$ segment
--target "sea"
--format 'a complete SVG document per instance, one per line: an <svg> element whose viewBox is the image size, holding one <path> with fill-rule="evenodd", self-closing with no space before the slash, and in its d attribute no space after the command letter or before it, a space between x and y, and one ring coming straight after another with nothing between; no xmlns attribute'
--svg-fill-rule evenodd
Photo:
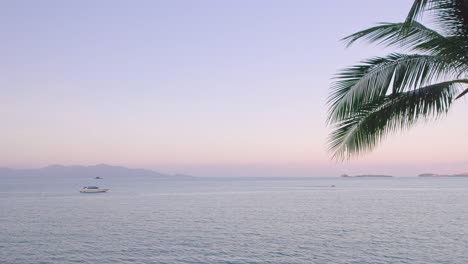
<svg viewBox="0 0 468 264"><path fill-rule="evenodd" d="M468 263L468 178L421 178L415 177L381 178L203 178L176 180L162 180L154 178L106 178L99 180L84 178L50 177L30 177L0 177L0 263L14 264L33 263L215 263L223 264L272 263L453 263ZM89 194L78 193L82 185L94 185L110 188L109 193Z"/></svg>

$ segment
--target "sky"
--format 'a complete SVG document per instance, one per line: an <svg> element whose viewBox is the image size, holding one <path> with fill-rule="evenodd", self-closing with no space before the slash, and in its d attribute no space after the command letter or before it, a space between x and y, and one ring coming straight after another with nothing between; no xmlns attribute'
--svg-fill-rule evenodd
<svg viewBox="0 0 468 264"><path fill-rule="evenodd" d="M466 99L458 100L447 117L436 122L421 124L407 132L390 136L374 151L356 159L342 163L331 160L327 147L326 100L333 75L340 69L372 56L383 55L392 51L362 42L347 49L340 39L354 32L381 22L401 22L411 5L411 0L378 1L372 0L340 1L287 1L253 0L223 1L214 0L128 1L107 0L97 1L40 1L0 0L0 121L0 167L33 168L55 164L74 165L89 165L102 163L211 177L240 176L275 177L336 176L343 173L354 174L372 173L410 176L425 172L455 173L468 171L468 124L464 115L468 109Z"/></svg>

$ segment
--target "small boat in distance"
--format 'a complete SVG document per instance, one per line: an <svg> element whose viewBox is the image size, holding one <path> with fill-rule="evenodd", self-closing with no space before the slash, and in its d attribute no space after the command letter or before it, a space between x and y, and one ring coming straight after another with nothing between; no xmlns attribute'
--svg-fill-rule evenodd
<svg viewBox="0 0 468 264"><path fill-rule="evenodd" d="M102 189L96 186L85 186L80 189L80 193L97 193L106 192L110 189Z"/></svg>
<svg viewBox="0 0 468 264"><path fill-rule="evenodd" d="M102 179L104 178L98 176L93 179Z"/></svg>

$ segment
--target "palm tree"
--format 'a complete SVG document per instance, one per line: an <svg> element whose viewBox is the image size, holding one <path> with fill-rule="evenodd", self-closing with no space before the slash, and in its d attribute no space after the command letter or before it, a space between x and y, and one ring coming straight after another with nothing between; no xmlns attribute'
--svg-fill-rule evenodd
<svg viewBox="0 0 468 264"><path fill-rule="evenodd" d="M329 137L329 146L335 159L348 159L371 150L388 134L407 129L420 120L426 121L436 119L446 114L450 108L454 100L468 93L467 85L468 81L468 0L415 0L405 22L399 23L383 23L376 26L356 33L344 38L348 46L361 39L406 50L413 54L393 53L383 57L376 57L365 60L358 64L342 70L336 75L336 80L330 89L328 103L329 109L327 123L333 127ZM429 28L417 21L423 12L432 12L440 31Z"/></svg>

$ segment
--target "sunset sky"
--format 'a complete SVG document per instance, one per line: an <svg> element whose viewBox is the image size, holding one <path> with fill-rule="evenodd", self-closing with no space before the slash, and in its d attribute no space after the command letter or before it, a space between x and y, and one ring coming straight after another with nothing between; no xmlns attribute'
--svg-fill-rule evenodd
<svg viewBox="0 0 468 264"><path fill-rule="evenodd" d="M339 40L347 35L380 22L395 22L404 20L412 0L381 1L369 0L345 1L272 1L268 0L210 1L113 1L0 1L0 77L0 167L32 168L55 164L73 164L90 165L99 163L152 169L172 173L184 173L200 176L335 176L341 174L377 173L410 176L425 172L455 173L468 171L468 123L466 119L468 104L466 98L457 101L448 117L439 121L421 125L407 132L389 137L375 151L355 160L344 163L332 161L327 151L326 100L332 77L337 70L371 56L387 54L390 50L360 42L347 50Z"/></svg>

